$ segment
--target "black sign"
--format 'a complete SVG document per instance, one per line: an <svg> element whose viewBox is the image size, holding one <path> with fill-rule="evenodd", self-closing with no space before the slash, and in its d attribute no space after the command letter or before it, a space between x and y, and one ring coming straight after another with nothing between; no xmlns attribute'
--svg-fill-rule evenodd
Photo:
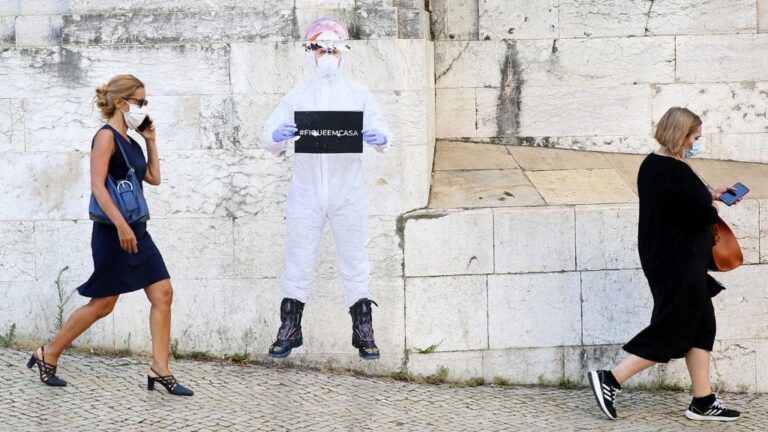
<svg viewBox="0 0 768 432"><path fill-rule="evenodd" d="M363 112L359 111L296 111L294 115L294 121L297 126L299 139L295 142L295 153L362 153L363 149L362 131L363 121Z"/></svg>

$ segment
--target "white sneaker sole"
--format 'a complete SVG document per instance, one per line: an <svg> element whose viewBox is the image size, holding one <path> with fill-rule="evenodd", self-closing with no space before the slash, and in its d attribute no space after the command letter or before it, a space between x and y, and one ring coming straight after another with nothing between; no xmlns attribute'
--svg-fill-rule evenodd
<svg viewBox="0 0 768 432"><path fill-rule="evenodd" d="M685 417L691 420L702 421L712 421L729 422L738 420L741 417L729 417L709 416L705 416L694 413L689 410L685 410Z"/></svg>
<svg viewBox="0 0 768 432"><path fill-rule="evenodd" d="M598 405L607 417L612 420L616 420L616 417L612 416L605 405L602 394L601 384L598 375L596 371L590 371L588 374L589 382Z"/></svg>

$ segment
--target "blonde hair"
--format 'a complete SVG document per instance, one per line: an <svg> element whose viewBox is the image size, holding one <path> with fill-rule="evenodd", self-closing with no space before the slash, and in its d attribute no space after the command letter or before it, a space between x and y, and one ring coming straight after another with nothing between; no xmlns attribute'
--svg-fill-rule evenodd
<svg viewBox="0 0 768 432"><path fill-rule="evenodd" d="M139 88L144 88L144 84L139 79L132 75L122 74L124 75L117 75L110 79L108 83L97 88L94 102L99 109L103 118L107 120L113 116L117 108L115 102L115 98L128 98L136 92Z"/></svg>
<svg viewBox="0 0 768 432"><path fill-rule="evenodd" d="M668 110L661 118L658 123L654 136L657 142L668 151L671 155L681 155L685 139L696 132L697 128L702 125L702 121L700 117L686 108L674 107Z"/></svg>

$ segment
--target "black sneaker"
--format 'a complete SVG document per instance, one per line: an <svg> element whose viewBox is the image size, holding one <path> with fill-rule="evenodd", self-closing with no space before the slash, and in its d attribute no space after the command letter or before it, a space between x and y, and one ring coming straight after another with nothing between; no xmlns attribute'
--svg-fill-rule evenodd
<svg viewBox="0 0 768 432"><path fill-rule="evenodd" d="M715 396L714 401L710 404L702 408L701 406L697 407L693 401L685 412L685 416L690 420L713 421L719 421L728 422L737 420L740 416L740 412L738 411L726 408L720 400Z"/></svg>
<svg viewBox="0 0 768 432"><path fill-rule="evenodd" d="M296 299L284 298L281 303L280 311L281 321L281 325L278 331L277 339L270 347L268 353L271 358L284 358L291 354L292 349L302 346L303 342L301 322L304 305L305 304Z"/></svg>
<svg viewBox="0 0 768 432"><path fill-rule="evenodd" d="M609 419L615 420L617 417L614 404L618 396L621 392L621 387L610 372L606 370L599 370L595 371L590 371L588 374L590 385L599 407Z"/></svg>

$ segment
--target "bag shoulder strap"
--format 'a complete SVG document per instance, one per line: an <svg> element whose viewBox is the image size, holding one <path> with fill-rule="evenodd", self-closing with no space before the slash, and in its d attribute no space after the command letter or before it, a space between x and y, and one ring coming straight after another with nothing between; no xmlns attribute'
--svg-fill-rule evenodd
<svg viewBox="0 0 768 432"><path fill-rule="evenodd" d="M111 126L109 124L105 124L100 130L107 128L111 129L113 133L115 144L119 150L128 168L129 173L135 170L130 163L128 158L120 142L120 138L122 138L121 134ZM95 140L95 135L92 143L92 147Z"/></svg>

